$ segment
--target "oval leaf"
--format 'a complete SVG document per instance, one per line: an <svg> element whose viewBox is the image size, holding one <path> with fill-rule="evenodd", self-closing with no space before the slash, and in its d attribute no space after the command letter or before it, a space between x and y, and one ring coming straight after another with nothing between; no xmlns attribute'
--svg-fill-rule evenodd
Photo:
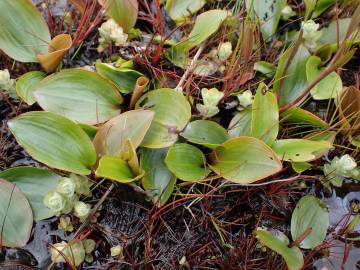
<svg viewBox="0 0 360 270"><path fill-rule="evenodd" d="M53 216L53 212L50 211L43 203L43 198L47 192L55 188L58 182L61 178L61 176L54 173L45 169L29 167L16 167L0 172L0 178L4 179L12 183L16 184L24 194L28 200L31 206L34 217L36 221L49 218Z"/></svg>
<svg viewBox="0 0 360 270"><path fill-rule="evenodd" d="M117 116L105 123L98 131L93 141L98 157L105 155L116 156L120 156L126 151L126 144L127 140L131 140L133 147L137 148L144 138L150 126L154 116L154 112L147 110L134 110L132 111L128 111Z"/></svg>
<svg viewBox="0 0 360 270"><path fill-rule="evenodd" d="M310 92L312 96L315 100L322 100L334 98L338 97L339 93L342 89L342 81L340 77L337 73L333 71L329 75L324 78L312 88ZM325 68L318 68L322 61L320 57L314 56L310 56L307 61L306 66L306 73L308 82L310 83L315 80L318 76L323 70Z"/></svg>
<svg viewBox="0 0 360 270"><path fill-rule="evenodd" d="M20 77L18 79L16 83L16 91L19 97L29 105L35 104L36 100L34 96L33 97L33 92L36 86L40 81L46 77L46 73L39 71L32 71L26 73Z"/></svg>
<svg viewBox="0 0 360 270"><path fill-rule="evenodd" d="M176 142L178 138L178 133L184 128L191 118L191 108L189 103L183 95L183 94L173 89L158 89L149 92L142 96L136 104L136 108L148 109L156 113L150 127L141 145L150 148L162 148L170 146Z"/></svg>
<svg viewBox="0 0 360 270"><path fill-rule="evenodd" d="M300 249L295 246L290 248L288 247L289 243L289 239L280 231L271 229L267 230L263 228L257 228L255 232L257 239L264 245L268 247L279 254L283 257L286 263L289 270L299 270L303 268L304 262L303 255Z"/></svg>
<svg viewBox="0 0 360 270"><path fill-rule="evenodd" d="M27 152L35 159L51 167L63 170L86 175L91 173L90 167L95 163L96 159L95 150L92 143L87 135L78 125L66 118L49 112L30 112L21 115L8 122L8 126L19 144L24 147Z"/></svg>
<svg viewBox="0 0 360 270"><path fill-rule="evenodd" d="M192 122L187 125L185 129L180 135L189 141L193 143L203 145L211 149L215 148L230 138L226 130L214 121L204 120L197 120Z"/></svg>
<svg viewBox="0 0 360 270"><path fill-rule="evenodd" d="M129 183L134 181L142 177L144 175L135 176L127 162L117 157L108 156L104 156L99 160L99 165L95 173L97 177L102 177L122 183Z"/></svg>
<svg viewBox="0 0 360 270"><path fill-rule="evenodd" d="M151 149L143 148L141 157L140 161L140 165L142 169L145 173L142 179L142 184L148 194L148 196L152 198L153 203L156 203L159 207L165 204L170 197L174 188L176 182L176 178L167 167L164 161L168 150L167 148L159 149Z"/></svg>
<svg viewBox="0 0 360 270"><path fill-rule="evenodd" d="M6 54L17 61L24 62L38 62L37 55L40 54L46 54L48 50L48 44L50 43L51 39L47 24L39 12L30 0L2 0L0 3L0 26L0 49Z"/></svg>
<svg viewBox="0 0 360 270"><path fill-rule="evenodd" d="M263 88L267 88L265 84L261 83L258 88L256 93L252 107L252 111L251 130L252 136L262 140L267 144L271 146L275 140L278 134L279 130L279 111L276 97L272 92L267 91L263 95Z"/></svg>
<svg viewBox="0 0 360 270"><path fill-rule="evenodd" d="M305 162L314 160L319 158L327 152L332 146L331 142L325 141L314 141L303 139L285 139L281 140L276 140L272 146L273 149L282 160L294 162Z"/></svg>
<svg viewBox="0 0 360 270"><path fill-rule="evenodd" d="M129 93L133 91L136 85L137 79L143 76L143 74L135 70L122 68L117 68L111 65L112 64L102 63L96 63L96 67L97 73L101 75L103 77L113 82L118 88L121 93L125 93L125 94Z"/></svg>
<svg viewBox="0 0 360 270"><path fill-rule="evenodd" d="M165 158L165 162L170 171L176 175L180 179L184 181L198 181L204 179L211 172L206 166L206 160L204 155L199 149L194 146L184 143L180 144L176 144L170 148Z"/></svg>
<svg viewBox="0 0 360 270"><path fill-rule="evenodd" d="M273 150L262 141L252 137L241 136L243 137L234 138L229 140L214 150L210 157L211 161L211 168L219 175L230 181L241 184L248 184L268 177L278 172L282 169L282 165L276 154L272 151Z"/></svg>
<svg viewBox="0 0 360 270"><path fill-rule="evenodd" d="M122 98L116 87L100 76L96 73L79 69L68 69L47 77L38 84L35 90L34 95L38 103L44 110L56 113L64 116L70 119L81 123L92 124L96 124L101 123L111 118L120 113L120 105L122 102Z"/></svg>
<svg viewBox="0 0 360 270"><path fill-rule="evenodd" d="M299 237L302 237L311 227L311 232L301 242L299 246L304 249L313 249L319 245L322 244L326 236L329 225L329 215L325 204L323 204L317 197L310 195L302 197L296 206L292 214L291 223L291 234L294 241Z"/></svg>
<svg viewBox="0 0 360 270"><path fill-rule="evenodd" d="M33 219L32 210L28 201L25 196L17 186L13 184L2 179L0 179L0 242L2 246L11 247L24 247L29 240L33 223Z"/></svg>

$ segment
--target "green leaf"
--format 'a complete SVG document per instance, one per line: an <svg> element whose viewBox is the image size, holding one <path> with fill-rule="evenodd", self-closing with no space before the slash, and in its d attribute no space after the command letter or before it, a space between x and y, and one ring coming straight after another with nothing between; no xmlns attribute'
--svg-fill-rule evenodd
<svg viewBox="0 0 360 270"><path fill-rule="evenodd" d="M322 100L334 98L337 98L342 89L342 81L339 75L334 71L327 76L314 86L310 92L312 96L315 100ZM320 57L314 56L310 56L307 61L306 66L306 73L308 82L310 83L315 80L318 76L325 68L318 68L322 61Z"/></svg>
<svg viewBox="0 0 360 270"><path fill-rule="evenodd" d="M167 0L165 8L169 15L174 21L179 22L183 21L185 18L190 16L195 13L199 10L205 5L206 1L204 0Z"/></svg>
<svg viewBox="0 0 360 270"><path fill-rule="evenodd" d="M16 91L19 97L29 105L35 104L36 100L33 95L33 92L36 86L40 81L46 77L46 73L39 71L32 71L26 73L20 77L18 79L16 83Z"/></svg>
<svg viewBox="0 0 360 270"><path fill-rule="evenodd" d="M323 28L319 31L321 31L321 35L318 41L319 44L323 45L330 44L334 53L337 50L338 46L338 42L340 43L339 44L344 40L349 27L351 22L351 18L342 18L344 19L339 19L332 22L326 27ZM357 30L350 37L347 42L350 44L360 41L360 36Z"/></svg>
<svg viewBox="0 0 360 270"><path fill-rule="evenodd" d="M251 128L252 110L251 110L246 109L239 112L237 112L231 121L228 128L228 132L231 138L233 138L241 136L251 136Z"/></svg>
<svg viewBox="0 0 360 270"><path fill-rule="evenodd" d="M210 167L214 172L228 180L241 184L248 184L268 177L278 172L282 169L282 164L273 150L262 141L252 137L241 136L236 138L230 139L214 150L210 157L211 163Z"/></svg>
<svg viewBox="0 0 360 270"><path fill-rule="evenodd" d="M142 96L138 101L136 105L136 108L148 109L156 113L150 127L141 145L150 148L162 148L170 146L177 141L179 132L184 129L191 117L191 108L189 103L183 95L183 94L173 89L164 88L151 91Z"/></svg>
<svg viewBox="0 0 360 270"><path fill-rule="evenodd" d="M259 19L260 27L263 37L265 41L275 34L281 17L281 12L283 8L286 4L286 0L245 0L247 10L250 14L253 9L256 15Z"/></svg>
<svg viewBox="0 0 360 270"><path fill-rule="evenodd" d="M127 140L131 140L132 144L135 149L141 144L149 128L154 117L154 112L147 110L132 110L121 114L115 117L100 127L93 141L98 157L105 155L116 156L121 156L128 150L126 144Z"/></svg>
<svg viewBox="0 0 360 270"><path fill-rule="evenodd" d="M84 175L90 174L90 168L96 161L96 156L94 147L88 136L80 127L70 120L62 116L47 112L34 112L36 111L23 114L9 121L8 125L11 131L14 135L18 143L35 159L51 167Z"/></svg>
<svg viewBox="0 0 360 270"><path fill-rule="evenodd" d="M187 40L181 44L188 50L202 43L206 40L218 30L222 23L231 13L227 10L213 9L215 10L210 10L202 13L196 17L196 20L193 28L189 35Z"/></svg>
<svg viewBox="0 0 360 270"><path fill-rule="evenodd" d="M80 124L82 123L78 124L89 137L92 141L93 140L98 130L98 127L90 125L84 124Z"/></svg>
<svg viewBox="0 0 360 270"><path fill-rule="evenodd" d="M283 257L286 263L289 270L299 270L303 268L304 264L303 254L299 248L295 246L290 248L288 247L289 243L289 239L281 232L277 230L271 229L268 230L263 228L257 228L255 232L257 239L264 245L268 247Z"/></svg>
<svg viewBox="0 0 360 270"><path fill-rule="evenodd" d="M272 146L273 149L282 160L294 162L305 162L314 160L319 158L327 152L332 146L331 142L325 141L314 141L303 139L284 139L280 140L276 140Z"/></svg>
<svg viewBox="0 0 360 270"><path fill-rule="evenodd" d="M101 75L103 77L111 81L116 85L120 92L125 94L133 92L134 88L135 88L136 82L139 77L143 76L143 74L135 70L124 68L117 68L111 65L112 64L102 63L96 63L96 67L97 73Z"/></svg>
<svg viewBox="0 0 360 270"><path fill-rule="evenodd" d="M265 75L266 77L271 78L273 77L276 71L276 66L275 68L274 64L264 61L259 61L254 63L254 70L259 72Z"/></svg>
<svg viewBox="0 0 360 270"><path fill-rule="evenodd" d="M9 247L24 247L29 240L33 223L33 217L32 210L28 201L25 196L21 191L16 185L2 179L0 179L0 242L2 246Z"/></svg>
<svg viewBox="0 0 360 270"><path fill-rule="evenodd" d="M325 11L330 7L334 5L336 2L336 0L317 0L317 3L314 11L312 15L312 18L316 18L318 17Z"/></svg>
<svg viewBox="0 0 360 270"><path fill-rule="evenodd" d="M88 124L96 124L104 122L120 113L120 105L122 102L122 98L115 86L94 72L78 69L67 69L43 79L36 87L34 95L38 103L44 110L56 113L78 122Z"/></svg>
<svg viewBox="0 0 360 270"><path fill-rule="evenodd" d="M310 195L302 197L296 206L292 214L291 223L291 233L293 240L294 240L301 236L310 228L313 230L301 242L299 246L304 249L313 249L323 243L325 239L329 225L329 215L326 206L317 197Z"/></svg>
<svg viewBox="0 0 360 270"><path fill-rule="evenodd" d="M312 141L327 141L332 144L333 144L334 141L336 136L336 132L334 131L330 131L325 130L321 131L317 131L312 133L307 134L304 138Z"/></svg>
<svg viewBox="0 0 360 270"><path fill-rule="evenodd" d="M286 64L293 48L292 47L287 50L281 55L276 72L275 77L274 88L274 92L280 95L279 106L283 106L290 103L301 95L308 84L306 74L306 62L310 55L309 51L308 51L304 45L300 45L297 51L291 61L291 63L288 68L286 74L284 74L285 70ZM279 93L280 81L284 81L282 83L281 93Z"/></svg>
<svg viewBox="0 0 360 270"><path fill-rule="evenodd" d="M202 145L212 149L215 148L230 138L226 130L214 121L204 120L197 120L192 122L187 125L185 129L180 135L189 141L193 143Z"/></svg>
<svg viewBox="0 0 360 270"><path fill-rule="evenodd" d="M168 150L168 148L156 149L151 149L143 148L141 154L140 165L142 169L145 173L142 179L142 184L145 189L149 194L152 199L153 203L156 203L159 207L164 205L170 197L174 188L176 182L176 178L167 167L164 161Z"/></svg>
<svg viewBox="0 0 360 270"><path fill-rule="evenodd" d="M47 24L39 12L30 0L2 0L0 3L0 10L2 11L0 14L0 49L6 54L17 61L24 62L38 62L37 54L48 54L48 44L50 43L51 39Z"/></svg>
<svg viewBox="0 0 360 270"><path fill-rule="evenodd" d="M118 157L106 156L104 156L100 159L98 167L95 173L96 177L101 177L116 181L122 183L129 183L134 181L142 177L144 175L135 176L132 171L130 167L126 161L121 159Z"/></svg>
<svg viewBox="0 0 360 270"><path fill-rule="evenodd" d="M305 21L309 19L317 4L317 0L304 0L305 8L305 19L304 19Z"/></svg>
<svg viewBox="0 0 360 270"><path fill-rule="evenodd" d="M252 107L252 111L251 130L252 136L262 140L267 144L271 146L275 140L278 134L279 130L279 108L278 108L276 96L272 93L266 90L265 95L262 90L267 88L265 84L261 83L258 88L256 93Z"/></svg>
<svg viewBox="0 0 360 270"><path fill-rule="evenodd" d="M311 168L312 166L312 164L305 162L291 162L291 165L294 171L298 173L301 173Z"/></svg>
<svg viewBox="0 0 360 270"><path fill-rule="evenodd" d="M132 29L135 25L138 15L138 1L136 0L100 0L100 2L104 7L106 15L107 15L113 19L123 28L125 32L127 32Z"/></svg>
<svg viewBox="0 0 360 270"><path fill-rule="evenodd" d="M43 204L43 198L47 192L55 188L58 182L61 178L61 176L54 173L45 169L29 167L16 167L0 172L0 178L4 179L16 185L24 194L29 202L31 206L35 221L46 219L52 217L53 213Z"/></svg>
<svg viewBox="0 0 360 270"><path fill-rule="evenodd" d="M189 144L183 143L173 145L170 149L169 149L165 159L165 162L170 171L176 175L180 179L184 181L198 181L204 179L211 172L206 166L206 159L203 153L197 148Z"/></svg>
<svg viewBox="0 0 360 270"><path fill-rule="evenodd" d="M288 110L282 114L282 117L285 122L300 124L310 124L317 127L324 128L328 128L329 124L317 116L306 110L302 109L298 107L293 107Z"/></svg>

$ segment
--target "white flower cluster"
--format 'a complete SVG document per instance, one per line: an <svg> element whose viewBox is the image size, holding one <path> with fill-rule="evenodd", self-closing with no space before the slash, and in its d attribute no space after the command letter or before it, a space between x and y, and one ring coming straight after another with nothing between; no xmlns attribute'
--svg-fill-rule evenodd
<svg viewBox="0 0 360 270"><path fill-rule="evenodd" d="M7 68L3 70L0 70L0 91L2 90L6 92L9 96L13 98L17 98L16 92L15 89L15 80L10 78L10 74Z"/></svg>
<svg viewBox="0 0 360 270"><path fill-rule="evenodd" d="M355 161L350 155L346 154L340 157L335 157L331 162L330 164L325 164L324 167L324 174L327 180L331 182L334 186L341 186L344 179L346 178L350 178L359 179L360 175L360 171L357 167L357 163Z"/></svg>
<svg viewBox="0 0 360 270"><path fill-rule="evenodd" d="M91 183L86 177L73 174L69 177L64 177L59 181L57 186L55 190L49 191L45 196L43 200L44 205L51 210L54 214L58 216L62 214L69 214L74 208L74 215L80 219L80 221L84 221L90 212L91 209L90 206L78 200L81 195L90 196L90 191Z"/></svg>
<svg viewBox="0 0 360 270"><path fill-rule="evenodd" d="M63 241L59 243L54 244L51 248L50 253L51 251L51 260L55 263L66 262L70 262L76 266L77 268L80 264L85 261L90 263L93 261L93 257L91 254L94 249L96 244L94 240L90 239L85 239L87 240L79 241L75 240L70 243Z"/></svg>
<svg viewBox="0 0 360 270"><path fill-rule="evenodd" d="M237 97L239 101L239 105L238 110L240 110L240 111L247 108L247 107L251 106L254 100L252 93L250 90L247 90L241 93L242 94L237 95Z"/></svg>
<svg viewBox="0 0 360 270"><path fill-rule="evenodd" d="M124 32L123 28L116 23L113 19L109 19L101 25L102 26L98 29L100 34L99 41L99 45L97 49L100 54L102 52L112 44L116 45L117 46L125 45L127 41L128 37L128 35Z"/></svg>
<svg viewBox="0 0 360 270"><path fill-rule="evenodd" d="M312 20L309 20L305 22L302 22L303 36L303 37L305 41L305 45L310 49L315 49L317 45L316 43L319 39L321 36L321 31L319 31L319 29L320 25L316 23Z"/></svg>
<svg viewBox="0 0 360 270"><path fill-rule="evenodd" d="M224 95L224 94L215 88L208 89L204 87L201 91L202 98L203 100L203 104L197 104L196 107L197 109L204 118L209 118L215 115L219 112L218 104Z"/></svg>

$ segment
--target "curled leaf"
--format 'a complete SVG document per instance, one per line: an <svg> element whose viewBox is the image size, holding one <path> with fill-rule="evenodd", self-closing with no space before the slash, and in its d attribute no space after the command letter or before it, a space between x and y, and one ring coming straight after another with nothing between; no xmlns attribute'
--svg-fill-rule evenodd
<svg viewBox="0 0 360 270"><path fill-rule="evenodd" d="M37 57L41 65L44 69L45 71L49 73L55 71L57 67L64 57L68 51L72 46L72 39L70 35L66 34L60 34L53 38L49 44L48 50L48 54L38 54Z"/></svg>

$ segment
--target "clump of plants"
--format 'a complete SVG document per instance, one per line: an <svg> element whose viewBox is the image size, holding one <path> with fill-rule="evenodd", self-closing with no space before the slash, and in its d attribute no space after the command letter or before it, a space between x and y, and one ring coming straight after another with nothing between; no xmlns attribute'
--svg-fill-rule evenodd
<svg viewBox="0 0 360 270"><path fill-rule="evenodd" d="M358 153L360 92L358 85L345 85L338 71L353 57L359 37L360 8L352 9L353 15L321 26L316 20L321 14L334 5L336 1L305 1L300 28L284 35L280 45L282 51L275 62L262 61L257 53L260 41L268 44L277 31L280 20L286 21L297 14L286 1L243 1L242 7L247 16L241 17L236 9L212 9L200 13L206 1L165 1L164 9L176 24L186 22L192 27L178 40L165 41L164 35L147 41L146 34L135 28L140 4L135 0L111 0L99 1L105 22L98 29L100 36L97 51L101 53L124 46L132 39L161 43L164 61L177 68L181 76L176 86L171 86L139 69L132 59L117 58L114 62L96 62L91 71L82 67L64 69L60 63L74 45L70 34L61 34L51 38L47 24L41 14L31 2L26 0L13 1L5 0L0 3L1 10L10 10L0 14L0 22L11 21L6 30L0 27L0 49L14 60L22 62L38 62L43 69L25 73L16 80L16 96L28 105L36 104L42 109L22 113L6 124L18 142L32 158L40 162L43 167L16 167L0 172L0 210L0 221L4 221L0 235L1 245L8 247L23 247L30 239L33 222L55 216L59 217L59 227L66 232L73 232L72 216L85 226L91 221L98 207L88 203L94 183L105 181L130 185L136 190L141 192L157 207L164 206L179 186L185 183L202 184L214 181L227 181L240 186L260 186L280 182L292 182L310 179L323 183L329 188L341 186L345 179L360 181L360 175L354 155L350 151L325 162L321 161L338 148L335 139L341 137ZM328 208L320 199L311 194L301 198L291 216L291 243L283 231L262 227L254 228L254 234L263 247L268 247L283 257L289 269L303 269L304 263L303 250L320 249L328 234L329 224ZM84 261L91 262L96 243L89 239L76 239L78 232L71 241L55 243L50 249L53 263L68 262L77 267ZM305 108L309 99L326 102L336 107L333 116L323 119ZM193 97L186 82L192 76L209 77L215 74L225 75L223 81L206 87L196 87ZM0 79L0 87L10 93L14 83L5 69ZM230 121L222 121L222 112L227 110L232 113ZM235 34L227 34L219 40L221 29L231 29ZM120 245L112 248L112 257L122 253ZM72 1L81 13L85 1ZM291 132L300 126L305 125L304 132ZM211 44L209 50L204 52L206 44ZM244 85L255 78L254 84ZM338 36L332 34L337 26ZM19 24L26 29L19 32ZM17 24L10 17L18 18ZM16 230L11 224L18 224Z"/></svg>

